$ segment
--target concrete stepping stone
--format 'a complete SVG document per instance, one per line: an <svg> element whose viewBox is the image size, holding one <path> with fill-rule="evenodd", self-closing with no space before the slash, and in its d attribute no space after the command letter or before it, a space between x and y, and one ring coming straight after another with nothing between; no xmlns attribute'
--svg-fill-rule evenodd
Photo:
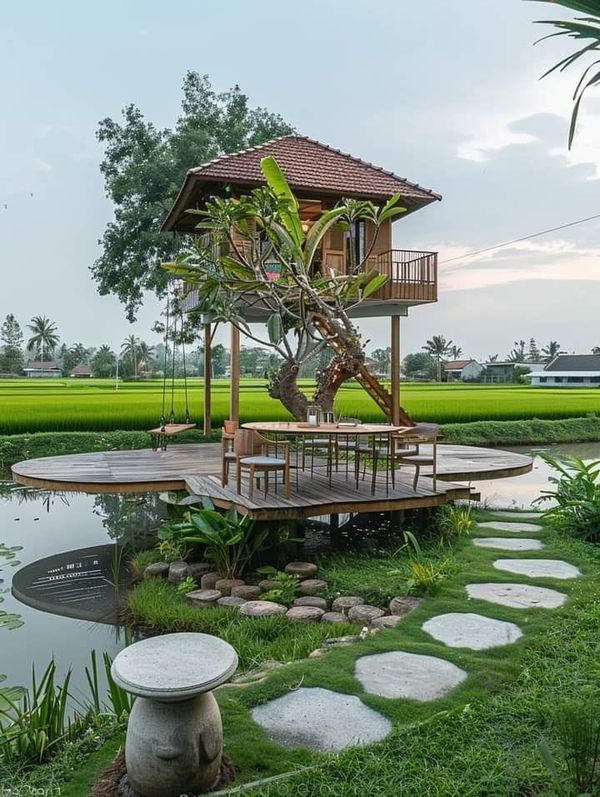
<svg viewBox="0 0 600 797"><path fill-rule="evenodd" d="M386 616L377 617L371 621L370 626L373 629L391 628L395 628L399 623L403 621L404 616L400 615L384 615Z"/></svg>
<svg viewBox="0 0 600 797"><path fill-rule="evenodd" d="M254 721L264 728L269 739L286 748L306 747L319 752L337 752L349 747L370 744L381 740L390 733L392 726L389 720L363 704L358 697L342 694L323 688L300 688L281 697L252 709L251 714Z"/></svg>
<svg viewBox="0 0 600 797"><path fill-rule="evenodd" d="M190 592L185 595L187 602L202 608L207 608L214 607L219 599L223 597L221 592L218 590L199 589Z"/></svg>
<svg viewBox="0 0 600 797"><path fill-rule="evenodd" d="M241 585L233 586L230 592L231 596L241 598L245 601L254 600L259 600L261 593L261 589L257 586L243 584Z"/></svg>
<svg viewBox="0 0 600 797"><path fill-rule="evenodd" d="M217 605L221 606L237 608L246 602L246 600L240 597L236 596L225 596L217 599Z"/></svg>
<svg viewBox="0 0 600 797"><path fill-rule="evenodd" d="M400 651L364 656L357 660L355 666L355 675L368 693L388 698L405 698L425 702L440 698L463 681L467 676L466 672L450 662L433 656L414 654Z"/></svg>
<svg viewBox="0 0 600 797"><path fill-rule="evenodd" d="M543 513L539 512L532 512L513 510L488 510L493 514L502 517L525 521L537 520L543 517Z"/></svg>
<svg viewBox="0 0 600 797"><path fill-rule="evenodd" d="M285 614L287 611L287 607L274 602L263 600L245 601L239 608L240 613L247 616L256 617L271 616L279 614Z"/></svg>
<svg viewBox="0 0 600 797"><path fill-rule="evenodd" d="M220 591L224 597L232 594L232 589L236 587L244 586L245 582L240 579L231 579L223 578L216 581L214 588Z"/></svg>
<svg viewBox="0 0 600 797"><path fill-rule="evenodd" d="M487 522L478 523L476 528L482 529L482 528L513 533L530 532L538 532L543 530L543 525L524 522L489 521Z"/></svg>
<svg viewBox="0 0 600 797"><path fill-rule="evenodd" d="M364 605L364 599L358 596L341 596L334 599L331 607L333 612L341 612L345 614L353 607L359 605Z"/></svg>
<svg viewBox="0 0 600 797"><path fill-rule="evenodd" d="M529 538L509 538L488 537L484 538L474 538L473 543L476 547L491 549L510 551L521 551L540 550L545 547L540 541Z"/></svg>
<svg viewBox="0 0 600 797"><path fill-rule="evenodd" d="M515 608L557 608L564 604L567 599L567 595L556 590L529 585L512 583L479 583L466 585L468 597Z"/></svg>
<svg viewBox="0 0 600 797"><path fill-rule="evenodd" d="M422 629L434 638L450 647L468 648L474 650L483 650L513 643L522 636L522 632L516 624L490 618L474 613L461 613L455 612L435 616L422 625Z"/></svg>
<svg viewBox="0 0 600 797"><path fill-rule="evenodd" d="M389 610L392 615L396 615L401 617L405 616L420 606L422 599L417 597L409 596L403 596L401 597L396 597L391 599L389 603Z"/></svg>
<svg viewBox="0 0 600 797"><path fill-rule="evenodd" d="M299 591L301 594L310 596L319 594L325 592L327 588L327 584L324 580L318 579L306 579L300 582Z"/></svg>
<svg viewBox="0 0 600 797"><path fill-rule="evenodd" d="M581 575L580 569L562 560L542 559L499 559L493 562L494 568L503 571L535 578L547 577L561 580L572 579Z"/></svg>
<svg viewBox="0 0 600 797"><path fill-rule="evenodd" d="M346 615L340 612L335 612L331 611L323 614L321 618L321 622L330 623L344 623L348 622Z"/></svg>
<svg viewBox="0 0 600 797"><path fill-rule="evenodd" d="M290 621L295 622L307 623L312 622L319 622L325 613L325 610L312 606L294 606L287 611L286 616Z"/></svg>
<svg viewBox="0 0 600 797"><path fill-rule="evenodd" d="M367 626L374 620L385 615L385 611L377 607L366 604L360 604L350 608L347 615L350 621Z"/></svg>
<svg viewBox="0 0 600 797"><path fill-rule="evenodd" d="M293 605L297 607L304 606L314 607L327 611L328 606L328 602L323 598L316 596L304 596L295 599Z"/></svg>
<svg viewBox="0 0 600 797"><path fill-rule="evenodd" d="M302 580L315 578L318 571L317 565L313 563L303 562L290 562L285 567L285 572L291 575L295 575Z"/></svg>

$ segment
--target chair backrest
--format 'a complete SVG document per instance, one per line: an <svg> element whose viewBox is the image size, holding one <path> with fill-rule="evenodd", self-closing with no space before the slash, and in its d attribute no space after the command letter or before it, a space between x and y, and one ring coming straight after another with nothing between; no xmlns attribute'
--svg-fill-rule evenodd
<svg viewBox="0 0 600 797"><path fill-rule="evenodd" d="M256 431L245 429L237 429L234 434L233 447L234 453L239 457L251 456L260 453L264 440Z"/></svg>
<svg viewBox="0 0 600 797"><path fill-rule="evenodd" d="M232 420L224 420L223 425L223 431L227 434L232 436L239 427L239 422Z"/></svg>

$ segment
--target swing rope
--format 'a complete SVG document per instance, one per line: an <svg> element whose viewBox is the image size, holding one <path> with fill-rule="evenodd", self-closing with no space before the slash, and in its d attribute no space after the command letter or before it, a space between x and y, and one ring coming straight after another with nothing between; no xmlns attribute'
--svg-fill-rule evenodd
<svg viewBox="0 0 600 797"><path fill-rule="evenodd" d="M185 423L190 424L190 417L188 395L187 370L186 363L185 341L183 331L183 317L181 314L180 320L182 335L181 339L182 357L182 361L184 384L185 408Z"/></svg>
<svg viewBox="0 0 600 797"><path fill-rule="evenodd" d="M162 407L160 423L162 431L164 431L166 423L165 411L166 409L166 385L167 375L168 353L169 324L170 320L170 298L167 294L166 319L164 345L163 379L162 400Z"/></svg>
<svg viewBox="0 0 600 797"><path fill-rule="evenodd" d="M175 389L175 377L176 355L176 346L177 324L176 318L173 322L173 341L172 352L171 375L171 399L170 420L170 424L175 424L175 413L174 409Z"/></svg>

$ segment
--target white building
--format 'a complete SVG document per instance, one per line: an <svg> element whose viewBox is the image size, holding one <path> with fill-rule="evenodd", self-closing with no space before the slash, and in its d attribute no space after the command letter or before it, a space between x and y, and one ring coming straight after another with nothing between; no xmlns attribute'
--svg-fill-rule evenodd
<svg viewBox="0 0 600 797"><path fill-rule="evenodd" d="M600 355L558 355L542 370L534 370L530 375L532 386L541 387L600 387Z"/></svg>
<svg viewBox="0 0 600 797"><path fill-rule="evenodd" d="M23 370L26 376L30 378L54 377L54 378L62 376L62 371L58 363L51 361L30 361L24 368Z"/></svg>
<svg viewBox="0 0 600 797"><path fill-rule="evenodd" d="M468 359L446 362L443 367L447 381L465 381L474 380L478 378L484 369L476 360Z"/></svg>

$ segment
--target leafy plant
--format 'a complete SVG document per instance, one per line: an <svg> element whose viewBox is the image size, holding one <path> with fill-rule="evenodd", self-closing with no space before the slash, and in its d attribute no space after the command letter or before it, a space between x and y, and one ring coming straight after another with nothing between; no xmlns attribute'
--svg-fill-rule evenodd
<svg viewBox="0 0 600 797"><path fill-rule="evenodd" d="M471 507L452 504L448 504L439 508L438 512L436 516L435 529L438 534L438 538L440 546L450 545L457 538L469 535L472 528L476 525L471 513Z"/></svg>
<svg viewBox="0 0 600 797"><path fill-rule="evenodd" d="M286 605L291 605L297 596L300 584L300 578L296 575L287 573L270 566L265 566L257 569L258 573L275 582L277 584L262 595L262 599L272 601Z"/></svg>
<svg viewBox="0 0 600 797"><path fill-rule="evenodd" d="M162 539L157 546L157 550L161 561L170 562L185 560L189 554L188 547L178 540L170 538L172 539Z"/></svg>
<svg viewBox="0 0 600 797"><path fill-rule="evenodd" d="M187 576L178 583L176 589L179 594L184 595L197 589L198 585L194 578L191 576Z"/></svg>
<svg viewBox="0 0 600 797"><path fill-rule="evenodd" d="M597 701L589 700L581 702L566 702L557 707L551 714L551 723L559 738L561 756L567 772L567 777L563 777L554 760L547 741L543 739L539 745L542 756L559 794L569 797L589 797L600 793L600 707Z"/></svg>
<svg viewBox="0 0 600 797"><path fill-rule="evenodd" d="M105 713L109 707L118 718L129 715L132 707L134 698L113 681L111 669L113 661L111 656L105 650L102 655L104 675L106 680L108 703L101 699L100 679L96 651L91 650L91 666L85 668L86 677L91 697L91 707L96 714Z"/></svg>
<svg viewBox="0 0 600 797"><path fill-rule="evenodd" d="M550 490L544 490L535 503L552 501L553 505L544 511L544 517L557 528L589 542L600 543L600 460L587 463L576 457L563 457L559 459L543 453L540 457L557 472L557 476L550 475L548 480L555 488Z"/></svg>
<svg viewBox="0 0 600 797"><path fill-rule="evenodd" d="M417 560L411 560L408 565L410 575L407 581L407 592L421 594L425 592L433 592L445 578L447 570L447 564L444 562L440 563L431 561Z"/></svg>

